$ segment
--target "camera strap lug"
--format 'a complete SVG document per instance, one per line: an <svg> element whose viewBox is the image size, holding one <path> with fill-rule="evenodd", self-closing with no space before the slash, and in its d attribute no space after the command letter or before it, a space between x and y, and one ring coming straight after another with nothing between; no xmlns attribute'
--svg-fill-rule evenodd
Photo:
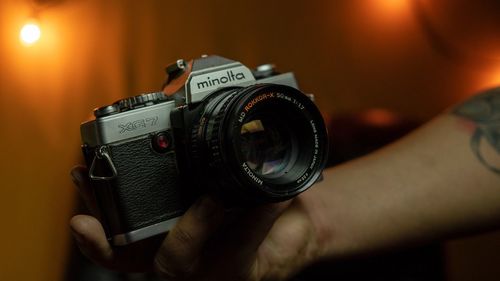
<svg viewBox="0 0 500 281"><path fill-rule="evenodd" d="M89 171L89 175L92 180L106 180L108 181L114 179L117 175L118 174L115 166L109 154L107 146L99 146L95 151L95 155L93 160ZM103 175L96 175L96 169L97 161L101 161L104 160L109 168L111 172L111 176Z"/></svg>

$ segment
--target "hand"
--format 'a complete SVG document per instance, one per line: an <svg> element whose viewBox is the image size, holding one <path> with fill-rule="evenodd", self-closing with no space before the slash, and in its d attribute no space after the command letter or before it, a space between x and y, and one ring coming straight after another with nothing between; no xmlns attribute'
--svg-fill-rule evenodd
<svg viewBox="0 0 500 281"><path fill-rule="evenodd" d="M283 280L318 258L320 247L317 242L317 234L299 196L292 201L263 205L250 209L234 211L225 211L217 201L207 196L199 200L185 213L163 241L152 239L136 242L124 247L111 247L106 239L102 226L95 217L80 215L73 217L70 226L81 251L94 262L110 269L122 271L138 271L155 270L167 280L228 280L232 281ZM95 209L95 203L90 195L91 188L84 168L78 167L71 172L82 195L91 210Z"/></svg>

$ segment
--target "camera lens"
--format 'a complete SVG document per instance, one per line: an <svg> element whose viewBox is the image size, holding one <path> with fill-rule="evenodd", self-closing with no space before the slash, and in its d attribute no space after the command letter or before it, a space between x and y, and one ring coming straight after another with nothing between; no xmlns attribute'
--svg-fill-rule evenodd
<svg viewBox="0 0 500 281"><path fill-rule="evenodd" d="M232 199L238 198L255 202L273 202L286 200L309 188L319 178L326 161L327 147L327 138L325 125L319 111L311 100L297 89L283 85L269 84L258 84L241 88L225 88L211 94L203 102L198 124L193 128L192 153L196 169L204 172L203 178L211 179L209 184L223 196Z"/></svg>

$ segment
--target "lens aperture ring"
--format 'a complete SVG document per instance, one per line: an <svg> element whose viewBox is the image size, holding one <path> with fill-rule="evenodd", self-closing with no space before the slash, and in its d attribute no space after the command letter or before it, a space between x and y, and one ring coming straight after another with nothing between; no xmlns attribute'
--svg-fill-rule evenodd
<svg viewBox="0 0 500 281"><path fill-rule="evenodd" d="M196 122L193 122L193 126L190 133L190 152L193 165L201 165L196 168L209 176L210 176L209 168L219 164L222 160L218 157L220 153L218 151L214 153L211 152L220 145L217 142L218 128L213 130L215 116L218 108L221 107L221 102L227 101L228 96L232 100L233 95L231 94L240 90L242 88L232 88L223 88L212 94L209 99L205 100L203 105L200 106L204 109L199 114ZM208 140L214 133L215 136L213 141ZM217 155L215 161L213 159L213 154ZM228 105L223 104L224 110ZM209 166L200 166L204 164Z"/></svg>
<svg viewBox="0 0 500 281"><path fill-rule="evenodd" d="M211 165L218 165L224 161L222 154L220 150L223 145L224 139L220 137L223 136L220 131L223 121L228 114L227 109L228 107L237 96L239 96L239 90L231 92L225 99L223 103L212 118L208 121L205 139L207 146L209 150L209 154Z"/></svg>

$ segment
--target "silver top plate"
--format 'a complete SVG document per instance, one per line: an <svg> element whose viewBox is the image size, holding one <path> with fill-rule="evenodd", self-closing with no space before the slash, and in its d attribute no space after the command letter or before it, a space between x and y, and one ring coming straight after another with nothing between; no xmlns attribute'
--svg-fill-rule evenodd
<svg viewBox="0 0 500 281"><path fill-rule="evenodd" d="M102 145L117 142L147 134L168 129L170 128L170 113L175 107L174 101L168 101L162 103L135 109L99 118L82 123L80 128L81 130L82 142L87 145L92 146Z"/></svg>

